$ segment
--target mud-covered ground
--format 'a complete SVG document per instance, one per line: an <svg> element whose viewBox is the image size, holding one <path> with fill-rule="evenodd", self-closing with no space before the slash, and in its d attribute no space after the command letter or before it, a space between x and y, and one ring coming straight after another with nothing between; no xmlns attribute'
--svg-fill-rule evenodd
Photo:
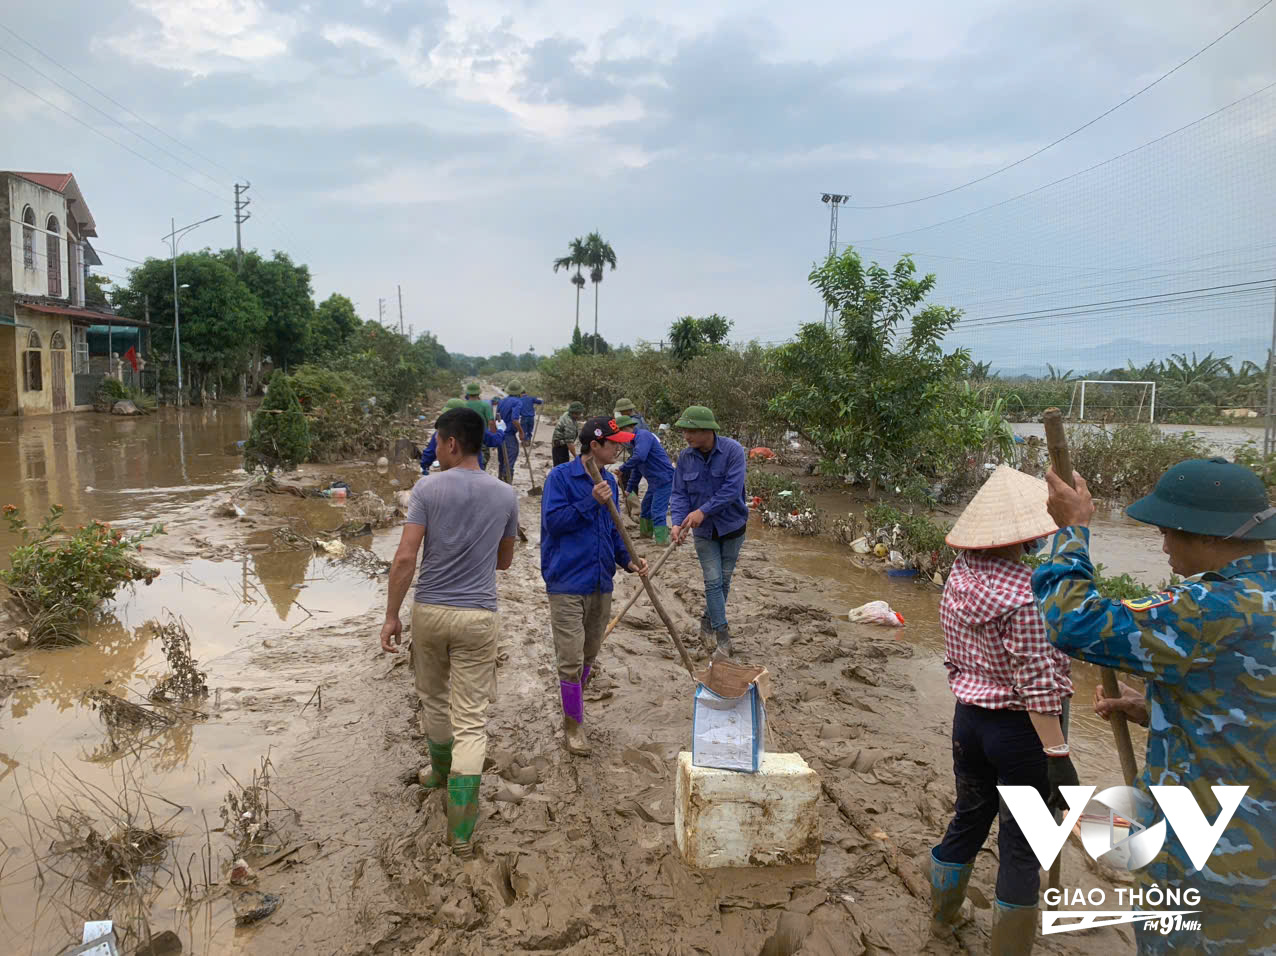
<svg viewBox="0 0 1276 956"><path fill-rule="evenodd" d="M690 742L692 686L659 620L643 597L605 644L585 705L592 757L569 757L564 748L546 597L539 574L539 497L529 496L527 472L519 470L522 518L530 540L517 546L512 568L498 574L503 624L476 859L463 863L445 849L443 802L411 784L425 748L406 654L386 656L377 643L385 584L351 576L306 602L305 625L262 629L245 620L210 668L209 719L196 727L182 766L196 766L181 821L188 845L224 842L224 834L204 832L199 803L225 791L216 764L233 752L242 776L247 753L270 754L280 810L269 850L249 859L259 872L256 888L283 900L274 914L248 927L234 928L225 868L207 902L187 907L168 894L152 915L153 928L177 930L191 953L320 953L837 954L986 952L996 864L995 837L982 851L972 885L971 920L952 943L929 939L925 887L927 854L947 823L953 797L949 736L951 701L933 639L935 594L913 599L933 609L900 632L846 623L846 585L831 562L788 561L782 537L753 528L737 569L730 609L737 659L764 664L772 674L767 749L798 751L819 773L827 789L820 805L823 850L816 866L694 871L680 862L673 835L673 767ZM56 952L52 935L29 929L39 897L21 881L31 859L16 842L5 851L3 916L21 951ZM693 548L678 549L655 581L690 645L694 645L702 600ZM1051 937L1038 943L1041 953L1132 953L1128 927ZM1082 779L1117 777L1109 748L1093 747L1076 757ZM1064 852L1063 885L1108 887L1073 848ZM202 534L189 547L245 555L232 518L217 542ZM259 537L294 506L272 501L244 519ZM393 551L397 528L366 542L383 557ZM196 622L200 631L226 629L224 608ZM635 578L618 574L618 602L638 586ZM549 463L546 441L532 455L539 476Z"/></svg>

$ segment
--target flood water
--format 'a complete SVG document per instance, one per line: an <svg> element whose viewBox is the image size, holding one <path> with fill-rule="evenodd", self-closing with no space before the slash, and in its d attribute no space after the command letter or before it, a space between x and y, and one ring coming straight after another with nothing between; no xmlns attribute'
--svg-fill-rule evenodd
<svg viewBox="0 0 1276 956"><path fill-rule="evenodd" d="M210 826L229 785L223 767L246 774L270 748L270 735L296 725L297 714L273 716L264 737L217 715L268 689L269 676L246 677L251 653L363 613L384 599L384 580L373 579L308 551L287 548L265 529L249 534L247 555L213 547L197 557L172 553L180 529L147 543L146 559L162 570L154 585L120 593L97 624L85 630L86 646L24 653L21 663L36 679L12 692L0 716L0 937L51 940L73 920L51 911L33 883L27 813L44 813L67 799L68 784L115 793L132 762L128 753L110 752L100 718L82 701L86 691L100 687L136 700L168 669L154 632L172 614L188 623L194 656L208 673L208 686L227 690L236 699L209 698L211 718L162 733L141 752L146 788L185 808L173 826L189 838L204 839L204 824L191 808L209 809ZM52 503L64 506L70 527L97 519L129 528L203 515L211 499L245 482L237 443L248 436L251 413L241 405L203 409L167 410L140 419L83 414L0 419L0 502L16 504L34 525ZM774 561L811 578L819 599L840 612L869 600L886 599L909 623L897 636L917 647L919 706L938 712L952 709L943 675L937 587L853 567L846 548L826 539L796 537L757 526L752 533L769 540ZM1127 571L1153 585L1168 575L1157 534L1117 514L1095 522L1094 553L1111 574ZM1074 740L1097 751L1110 749L1110 731L1089 710L1093 670L1078 664ZM342 520L340 507L329 501L288 499L282 507L316 529L336 527ZM208 924L183 933L205 953L229 930L231 917L224 907L201 915ZM397 542L398 528L352 542L389 558ZM197 918L166 897L157 924L187 923ZM834 514L846 510L845 498L828 492L817 503ZM0 546L7 550L17 542L7 529L0 530ZM393 488L373 477L367 482L388 497ZM401 474L405 486L415 477L410 466ZM31 933L38 912L43 931Z"/></svg>

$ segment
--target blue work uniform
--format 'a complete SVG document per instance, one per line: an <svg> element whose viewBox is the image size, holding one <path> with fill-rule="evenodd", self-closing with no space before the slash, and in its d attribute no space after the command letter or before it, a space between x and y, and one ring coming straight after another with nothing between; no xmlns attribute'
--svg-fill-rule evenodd
<svg viewBox="0 0 1276 956"><path fill-rule="evenodd" d="M640 516L653 522L656 527L666 527L668 508L673 486L674 469L661 442L655 434L648 430L642 430L635 433L630 456L621 467L620 474L625 483L627 493L637 492L641 478L647 480L647 490L642 500Z"/></svg>
<svg viewBox="0 0 1276 956"><path fill-rule="evenodd" d="M612 592L616 567L627 568L632 559L608 510L594 499L592 492L595 483L586 471L580 457L551 470L546 479L542 498L541 571L548 593L583 595ZM603 470L603 478L610 485L614 500L618 500L618 488L613 475Z"/></svg>
<svg viewBox="0 0 1276 956"><path fill-rule="evenodd" d="M506 426L503 443L498 452L500 463L500 474L503 480L511 482L519 451L518 437L515 425L521 415L522 399L516 396L507 396L498 404L498 414Z"/></svg>
<svg viewBox="0 0 1276 956"><path fill-rule="evenodd" d="M502 433L489 431L485 426L483 433L483 441L479 453L480 468L486 469L487 454L483 448L499 448L503 442ZM437 430L422 452L420 460L422 474L428 474L437 456Z"/></svg>
<svg viewBox="0 0 1276 956"><path fill-rule="evenodd" d="M733 572L743 545L749 514L745 499L746 454L742 446L734 440L717 434L713 449L706 455L689 447L680 454L675 471L671 503L674 526L680 526L692 511L699 510L706 516L701 525L694 529L694 541L705 584L706 608L701 627L722 637L728 628L726 609Z"/></svg>
<svg viewBox="0 0 1276 956"><path fill-rule="evenodd" d="M521 407L520 411L524 440L530 442L534 436L536 410L535 406L544 404L542 399L529 395L522 395L521 400Z"/></svg>
<svg viewBox="0 0 1276 956"><path fill-rule="evenodd" d="M1068 527L1057 532L1050 560L1033 572L1032 585L1051 643L1069 656L1145 678L1149 720L1145 766L1136 786L1145 793L1153 786L1185 786L1209 820L1219 813L1212 786L1249 787L1203 869L1194 868L1179 838L1170 834L1155 859L1137 874L1141 887L1196 888L1201 898L1197 908L1202 929L1166 933L1134 924L1140 955L1174 951L1211 954L1276 953L1276 725L1276 555L1265 553L1244 557L1141 600L1104 599L1096 588L1087 527ZM1144 826L1152 826L1155 804L1149 799Z"/></svg>

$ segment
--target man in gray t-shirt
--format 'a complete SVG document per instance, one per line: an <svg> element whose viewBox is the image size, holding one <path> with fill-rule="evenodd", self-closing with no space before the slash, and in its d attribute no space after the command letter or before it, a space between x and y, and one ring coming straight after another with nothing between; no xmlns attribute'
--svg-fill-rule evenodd
<svg viewBox="0 0 1276 956"><path fill-rule="evenodd" d="M411 655L416 689L421 698L431 766L418 772L420 783L429 790L448 786L448 841L458 855L472 856L472 836L478 815L478 789L486 749L485 714L494 692L498 625L495 571L510 567L518 524L518 504L515 490L477 467L485 422L473 409L461 408L445 412L437 421L437 456L443 471L420 479L412 490L404 532L391 567L386 618L381 633L381 646L386 653L397 653L402 634L399 610L411 583L419 550L422 556L413 607Z"/></svg>

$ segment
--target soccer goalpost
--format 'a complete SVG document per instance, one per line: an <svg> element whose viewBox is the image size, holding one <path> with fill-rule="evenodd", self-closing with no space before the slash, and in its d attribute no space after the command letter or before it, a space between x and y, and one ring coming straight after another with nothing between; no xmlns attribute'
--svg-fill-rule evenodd
<svg viewBox="0 0 1276 956"><path fill-rule="evenodd" d="M1074 406L1079 403L1078 421L1085 421L1088 385L1109 386L1135 386L1143 388L1135 415L1135 422L1139 421L1146 405L1149 414L1148 423L1154 422L1156 406L1156 381L1091 380L1087 379L1075 382L1067 416L1071 418Z"/></svg>

